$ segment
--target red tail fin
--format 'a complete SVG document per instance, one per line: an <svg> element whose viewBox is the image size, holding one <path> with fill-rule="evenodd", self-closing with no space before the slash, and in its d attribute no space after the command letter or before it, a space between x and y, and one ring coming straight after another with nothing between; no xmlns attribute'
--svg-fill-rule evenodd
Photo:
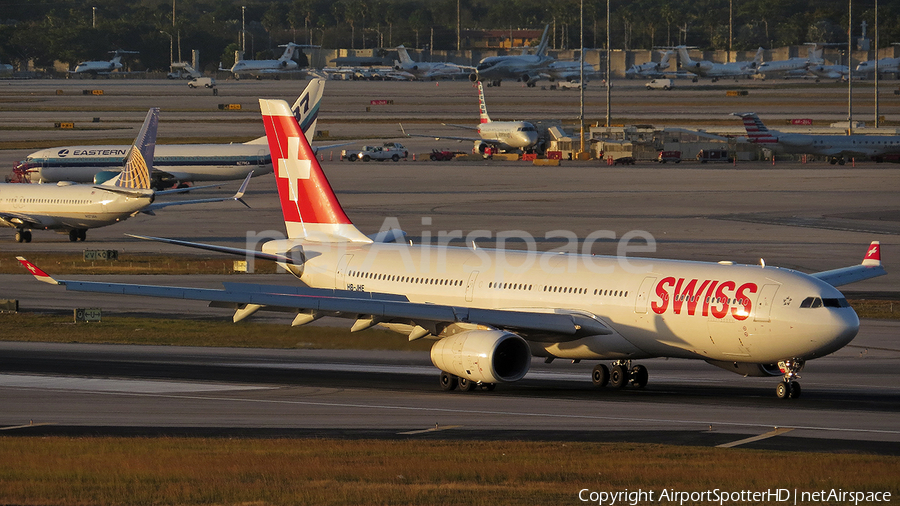
<svg viewBox="0 0 900 506"><path fill-rule="evenodd" d="M259 99L267 137L274 166L277 185L286 227L289 238L302 238L326 242L341 241L372 242L356 229L344 212L288 104L281 100L271 100Z"/></svg>

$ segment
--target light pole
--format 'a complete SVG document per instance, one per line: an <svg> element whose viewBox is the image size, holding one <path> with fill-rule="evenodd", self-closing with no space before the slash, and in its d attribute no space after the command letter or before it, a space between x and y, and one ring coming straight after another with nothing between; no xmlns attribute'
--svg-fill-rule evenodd
<svg viewBox="0 0 900 506"><path fill-rule="evenodd" d="M852 135L853 131L852 116L852 0L848 0L848 59L847 63L848 71L848 130L847 129L848 135Z"/></svg>
<svg viewBox="0 0 900 506"><path fill-rule="evenodd" d="M172 35L167 32L163 31L159 32L166 35L170 38L170 69L171 71L172 64L174 61L174 54L173 56L174 50L174 46L173 39Z"/></svg>
<svg viewBox="0 0 900 506"><path fill-rule="evenodd" d="M242 14L242 37L241 35L242 43L242 54L246 54L246 36L245 13L245 6L241 6Z"/></svg>
<svg viewBox="0 0 900 506"><path fill-rule="evenodd" d="M579 61L580 63L580 75L579 79L580 99L579 121L580 129L580 153L585 153L584 116L584 34L584 12L583 8L584 1L582 0L580 2L580 55Z"/></svg>
<svg viewBox="0 0 900 506"><path fill-rule="evenodd" d="M606 60L606 119L607 133L610 126L611 118L611 64L610 60L611 52L611 36L610 29L611 25L610 18L610 0L607 0L607 10L606 14L607 18L607 37Z"/></svg>
<svg viewBox="0 0 900 506"><path fill-rule="evenodd" d="M96 19L97 7L92 7L92 28L96 28Z"/></svg>
<svg viewBox="0 0 900 506"><path fill-rule="evenodd" d="M875 94L874 98L875 116L875 128L879 128L879 89L878 62L879 58L878 49L879 38L878 27L878 0L875 0L874 25L874 44L875 48L874 55L875 65L874 86Z"/></svg>

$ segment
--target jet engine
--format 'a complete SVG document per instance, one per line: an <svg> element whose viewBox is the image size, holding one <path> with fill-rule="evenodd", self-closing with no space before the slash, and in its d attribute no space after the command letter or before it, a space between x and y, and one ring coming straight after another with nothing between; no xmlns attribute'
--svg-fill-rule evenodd
<svg viewBox="0 0 900 506"><path fill-rule="evenodd" d="M472 82L477 82L479 79L479 77L477 73L471 73L473 74L469 74L469 80Z"/></svg>
<svg viewBox="0 0 900 506"><path fill-rule="evenodd" d="M431 351L431 358L434 365L443 371L475 382L492 383L517 381L523 378L529 369L531 358L530 348L524 339L515 334L498 330L471 330L447 337L434 344Z"/></svg>
<svg viewBox="0 0 900 506"><path fill-rule="evenodd" d="M777 364L766 364L744 363L720 361L708 360L707 363L744 376L759 377L780 376L783 374L780 370Z"/></svg>
<svg viewBox="0 0 900 506"><path fill-rule="evenodd" d="M98 184L96 185L102 184L110 180L119 175L120 171L100 171L94 175L93 184Z"/></svg>
<svg viewBox="0 0 900 506"><path fill-rule="evenodd" d="M490 147L490 144L483 142L479 141L475 141L474 144L473 152L480 153L478 154L484 155L486 148Z"/></svg>

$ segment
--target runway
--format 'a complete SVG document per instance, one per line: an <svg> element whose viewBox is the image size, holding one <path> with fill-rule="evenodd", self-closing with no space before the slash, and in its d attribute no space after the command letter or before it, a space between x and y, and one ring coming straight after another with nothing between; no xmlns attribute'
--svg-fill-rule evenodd
<svg viewBox="0 0 900 506"><path fill-rule="evenodd" d="M524 439L638 441L715 446L772 434L739 447L838 452L853 451L900 454L900 384L896 338L900 323L865 320L855 342L831 356L809 362L803 373L803 398L782 402L773 395L777 378L744 378L695 361L649 360L650 383L645 390L595 391L588 378L592 363L535 362L526 380L490 392L444 393L437 387L437 371L424 354L287 350L241 350L0 342L0 422L1 434L213 434L407 438ZM900 175L897 165L866 163L855 167L800 163L610 167L592 162L568 162L551 169L514 162L463 162L340 163L323 154L323 166L348 216L368 235L396 222L415 243L436 239L441 231L459 231L462 237L480 230L479 246L492 247L500 231L520 231L533 237L541 251L564 246L557 232L566 230L580 240L599 230L611 230L617 239L632 230L645 230L655 238L656 250L640 256L771 265L815 272L859 263L870 240L881 240L888 276L844 287L846 292L899 292L895 274L900 271L900 210L896 198ZM206 129L215 137L262 135L257 112L221 113L214 105L235 100L251 105L260 94L293 100L305 83L230 83L219 97L199 97L169 83L40 83L33 97L17 84L0 94L22 102L0 108L0 121L31 126L62 120L85 122L100 115L103 131L14 131L6 141L45 137L52 144L81 142L85 138L132 138L148 108L170 96L159 135L190 136ZM0 229L0 263L38 252L79 252L84 249L117 249L123 262L130 253L185 253L185 249L124 237L125 232L255 248L261 238L279 238L284 229L271 175L253 179L245 199L252 209L230 202L135 217L122 224L89 231L87 243L73 243L50 232L35 232L32 244L12 243L13 229ZM337 137L393 132L398 116L420 120L412 125L427 131L431 121L476 119L470 84L453 82L440 105L431 107L436 89L424 83L328 83L319 126ZM196 302L75 294L34 280L24 273L0 276L0 299L13 298L27 311L69 311L76 307L101 307L105 313L230 319L231 312ZM800 102L793 88L774 99L755 89L749 102L716 99L707 107L709 88L696 87L677 95L647 97L638 86L628 85L634 117L669 116L719 118L737 107L786 118L807 112L784 104ZM492 92L488 107L500 117L522 118L522 102L537 104L530 115L556 114L577 95L505 86ZM292 276L277 275L57 277L219 288L222 280L291 285ZM365 114L368 98L392 98L399 105ZM5 167L34 149L0 150L0 164ZM616 240L599 241L589 252L615 255ZM237 183L227 186L188 198L232 195ZM449 144L418 139L409 145L426 151ZM80 96L81 88L107 87L104 98ZM79 116L34 110L72 105ZM289 325L289 316L259 314L268 323ZM827 100L840 101L842 91L823 87ZM41 265L52 275L56 266Z"/></svg>
<svg viewBox="0 0 900 506"><path fill-rule="evenodd" d="M860 335L852 345L829 357L809 362L803 373L804 398L793 402L774 398L775 378L744 378L698 362L679 360L647 360L652 380L645 389L595 389L589 382L591 364L534 361L527 379L486 392L441 392L436 371L426 353L306 350L224 349L0 342L0 426L11 429L5 434L110 434L114 435L211 434L343 437L638 441L711 446L733 443L779 429L779 435L737 445L741 447L832 452L855 451L900 455L900 373L895 369L900 352L894 341L900 322L864 321Z"/></svg>

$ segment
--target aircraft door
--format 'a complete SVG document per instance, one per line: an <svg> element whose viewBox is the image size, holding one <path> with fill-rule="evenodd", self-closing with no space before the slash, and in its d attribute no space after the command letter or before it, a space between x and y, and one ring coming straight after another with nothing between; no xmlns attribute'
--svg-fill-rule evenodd
<svg viewBox="0 0 900 506"><path fill-rule="evenodd" d="M643 281L637 294L635 302L635 313L646 314L648 310L648 304L651 290L656 280L656 277L646 277Z"/></svg>
<svg viewBox="0 0 900 506"><path fill-rule="evenodd" d="M770 314L775 295L779 287L779 284L768 284L763 286L757 299L754 321L761 322L770 322Z"/></svg>
<svg viewBox="0 0 900 506"><path fill-rule="evenodd" d="M266 158L270 155L268 151L266 150L259 150L257 156L256 165L260 167L266 165L265 160L266 162Z"/></svg>
<svg viewBox="0 0 900 506"><path fill-rule="evenodd" d="M473 298L476 280L479 273L478 271L473 271L470 275L467 282L466 289L466 302L472 302Z"/></svg>
<svg viewBox="0 0 900 506"><path fill-rule="evenodd" d="M335 288L344 290L348 289L346 282L346 276L349 264L353 256L352 254L344 254L338 264L335 274Z"/></svg>

